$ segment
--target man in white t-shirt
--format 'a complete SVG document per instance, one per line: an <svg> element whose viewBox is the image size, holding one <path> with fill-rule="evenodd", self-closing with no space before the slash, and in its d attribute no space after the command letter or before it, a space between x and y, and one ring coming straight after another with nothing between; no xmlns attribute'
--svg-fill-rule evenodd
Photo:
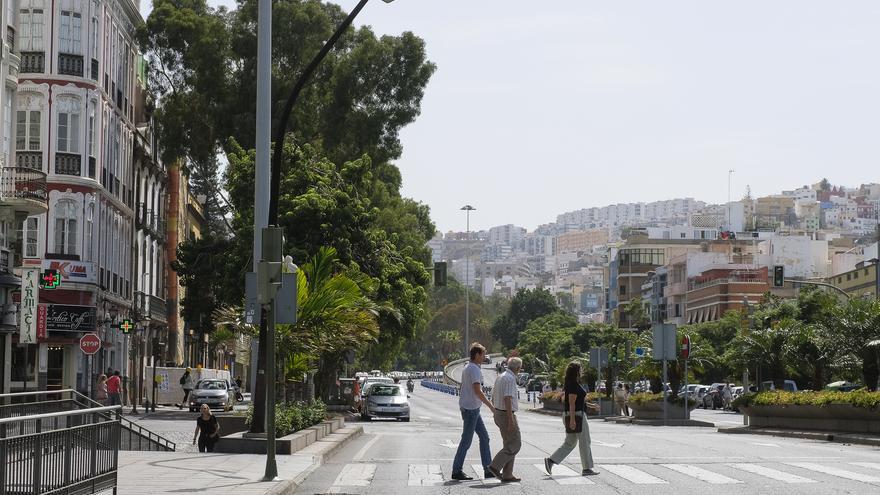
<svg viewBox="0 0 880 495"><path fill-rule="evenodd" d="M521 480L513 475L513 467L515 458L521 448L521 436L515 413L518 409L516 374L522 368L522 360L517 357L511 357L508 361L508 370L497 379L493 388L492 403L495 408L494 421L500 430L503 442L503 447L496 455L488 469L503 482L517 482Z"/></svg>
<svg viewBox="0 0 880 495"><path fill-rule="evenodd" d="M459 404L463 421L463 430L460 442L453 463L451 479L462 481L474 479L463 472L464 460L472 442L474 433L476 433L479 439L481 460L484 468L484 478L495 478L494 474L488 470L491 460L491 452L489 444L489 436L481 417L480 412L481 403L486 405L494 414L494 407L484 394L482 390L482 374L480 366L484 361L486 350L480 343L473 343L469 351L470 361L463 370L462 375L459 399Z"/></svg>

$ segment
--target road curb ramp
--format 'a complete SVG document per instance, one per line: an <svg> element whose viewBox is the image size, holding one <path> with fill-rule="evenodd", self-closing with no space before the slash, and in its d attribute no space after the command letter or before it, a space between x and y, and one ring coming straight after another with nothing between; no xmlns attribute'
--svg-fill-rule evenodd
<svg viewBox="0 0 880 495"><path fill-rule="evenodd" d="M314 472L324 464L330 458L346 445L363 433L363 426L346 426L324 437L292 455L293 456L310 456L313 460L308 467L292 479L283 481L273 488L265 493L265 495L281 495L294 494L299 486Z"/></svg>

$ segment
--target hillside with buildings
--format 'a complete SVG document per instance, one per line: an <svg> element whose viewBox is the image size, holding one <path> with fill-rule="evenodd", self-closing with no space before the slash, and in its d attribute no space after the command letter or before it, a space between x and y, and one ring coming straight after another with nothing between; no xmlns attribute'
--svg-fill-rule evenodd
<svg viewBox="0 0 880 495"><path fill-rule="evenodd" d="M880 184L874 183L852 187L836 186L826 180L765 197L747 197L727 204L710 204L690 198L586 208L557 215L555 222L539 226L532 232L512 224L497 226L484 231L439 233L429 244L435 262L447 261L452 276L487 297L496 294L510 297L519 289L545 288L558 296L569 294L581 321L605 321L630 326L616 308L637 297L650 304L652 321L682 324L717 320L728 310L756 303L769 290L784 297L794 294L796 280L829 283L852 295L875 294L880 210ZM775 267L784 267L784 286L774 287L772 276Z"/></svg>

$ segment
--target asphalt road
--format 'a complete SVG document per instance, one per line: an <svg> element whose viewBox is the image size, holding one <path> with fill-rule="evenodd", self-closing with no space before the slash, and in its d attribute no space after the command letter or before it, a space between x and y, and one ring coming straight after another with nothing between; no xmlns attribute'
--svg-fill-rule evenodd
<svg viewBox="0 0 880 495"><path fill-rule="evenodd" d="M593 454L600 475L586 478L579 476L580 466L576 449L551 478L537 467L563 440L560 418L524 411L518 415L524 442L514 472L524 481L502 486L495 480L450 481L452 459L459 440L461 423L456 397L417 386L411 398L412 422L376 421L364 424L365 434L351 443L306 480L296 493L311 494L339 493L356 494L462 494L484 489L497 493L550 494L578 492L604 494L786 494L880 494L880 449L764 436L719 434L712 428L617 425L597 420L590 421ZM707 411L697 414L728 426L742 421L736 414ZM481 474L476 438L465 464L470 475ZM500 436L490 419L488 424L493 454L501 447ZM484 422L490 416L484 411Z"/></svg>

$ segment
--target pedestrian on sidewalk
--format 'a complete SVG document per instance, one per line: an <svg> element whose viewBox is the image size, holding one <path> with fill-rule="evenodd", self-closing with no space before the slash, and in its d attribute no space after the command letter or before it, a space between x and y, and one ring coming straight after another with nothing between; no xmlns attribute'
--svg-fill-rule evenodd
<svg viewBox="0 0 880 495"><path fill-rule="evenodd" d="M480 366L483 362L486 354L486 348L476 342L471 345L469 352L470 361L463 370L459 398L459 403L463 424L462 436L453 463L451 479L461 481L474 479L464 473L463 468L465 457L472 443L474 433L476 433L479 439L480 454L485 478L495 478L494 474L487 469L492 460L489 442L489 436L481 417L480 412L481 403L485 404L494 414L494 407L482 391L482 375Z"/></svg>
<svg viewBox="0 0 880 495"><path fill-rule="evenodd" d="M185 406L189 407L188 400L191 393L193 389L193 382L191 374L191 368L187 367L179 382L182 388L184 395L182 402L178 406L180 410Z"/></svg>
<svg viewBox="0 0 880 495"><path fill-rule="evenodd" d="M120 395L121 391L121 382L120 373L118 370L114 370L111 376L107 379L106 384L107 393L109 401L109 405L121 405Z"/></svg>
<svg viewBox="0 0 880 495"><path fill-rule="evenodd" d="M516 374L522 368L522 360L517 357L511 357L507 362L507 370L497 379L493 388L492 403L495 409L494 414L494 421L500 430L503 443L503 447L496 455L488 467L489 471L503 482L517 482L522 481L513 475L513 469L515 458L521 447L521 435L515 413L518 409Z"/></svg>
<svg viewBox="0 0 880 495"><path fill-rule="evenodd" d="M630 416L630 409L628 405L628 401L629 401L631 394L630 384L624 384L625 396L624 408L625 414L626 416Z"/></svg>
<svg viewBox="0 0 880 495"><path fill-rule="evenodd" d="M614 391L613 395L614 403L618 410L619 414L623 416L627 416L625 409L626 393L622 383L618 383L618 384Z"/></svg>
<svg viewBox="0 0 880 495"><path fill-rule="evenodd" d="M196 419L197 425L194 433L193 446L198 442L199 452L213 452L215 444L219 438L219 433L220 427L219 422L216 417L211 412L208 404L202 404L200 409L201 415Z"/></svg>
<svg viewBox="0 0 880 495"><path fill-rule="evenodd" d="M723 404L723 409L726 410L731 409L732 393L731 387L730 387L729 383L726 383L721 391Z"/></svg>
<svg viewBox="0 0 880 495"><path fill-rule="evenodd" d="M95 397L96 401L100 403L102 406L106 406L108 401L107 382L107 376L103 373L98 376Z"/></svg>
<svg viewBox="0 0 880 495"><path fill-rule="evenodd" d="M582 476L599 474L593 470L594 465L590 445L590 437L585 409L587 392L580 383L581 365L577 362L571 362L566 369L564 388L564 411L563 420L565 425L566 437L563 444L548 458L544 459L545 468L548 474L552 474L552 468L554 464L560 464L578 444L582 468Z"/></svg>

